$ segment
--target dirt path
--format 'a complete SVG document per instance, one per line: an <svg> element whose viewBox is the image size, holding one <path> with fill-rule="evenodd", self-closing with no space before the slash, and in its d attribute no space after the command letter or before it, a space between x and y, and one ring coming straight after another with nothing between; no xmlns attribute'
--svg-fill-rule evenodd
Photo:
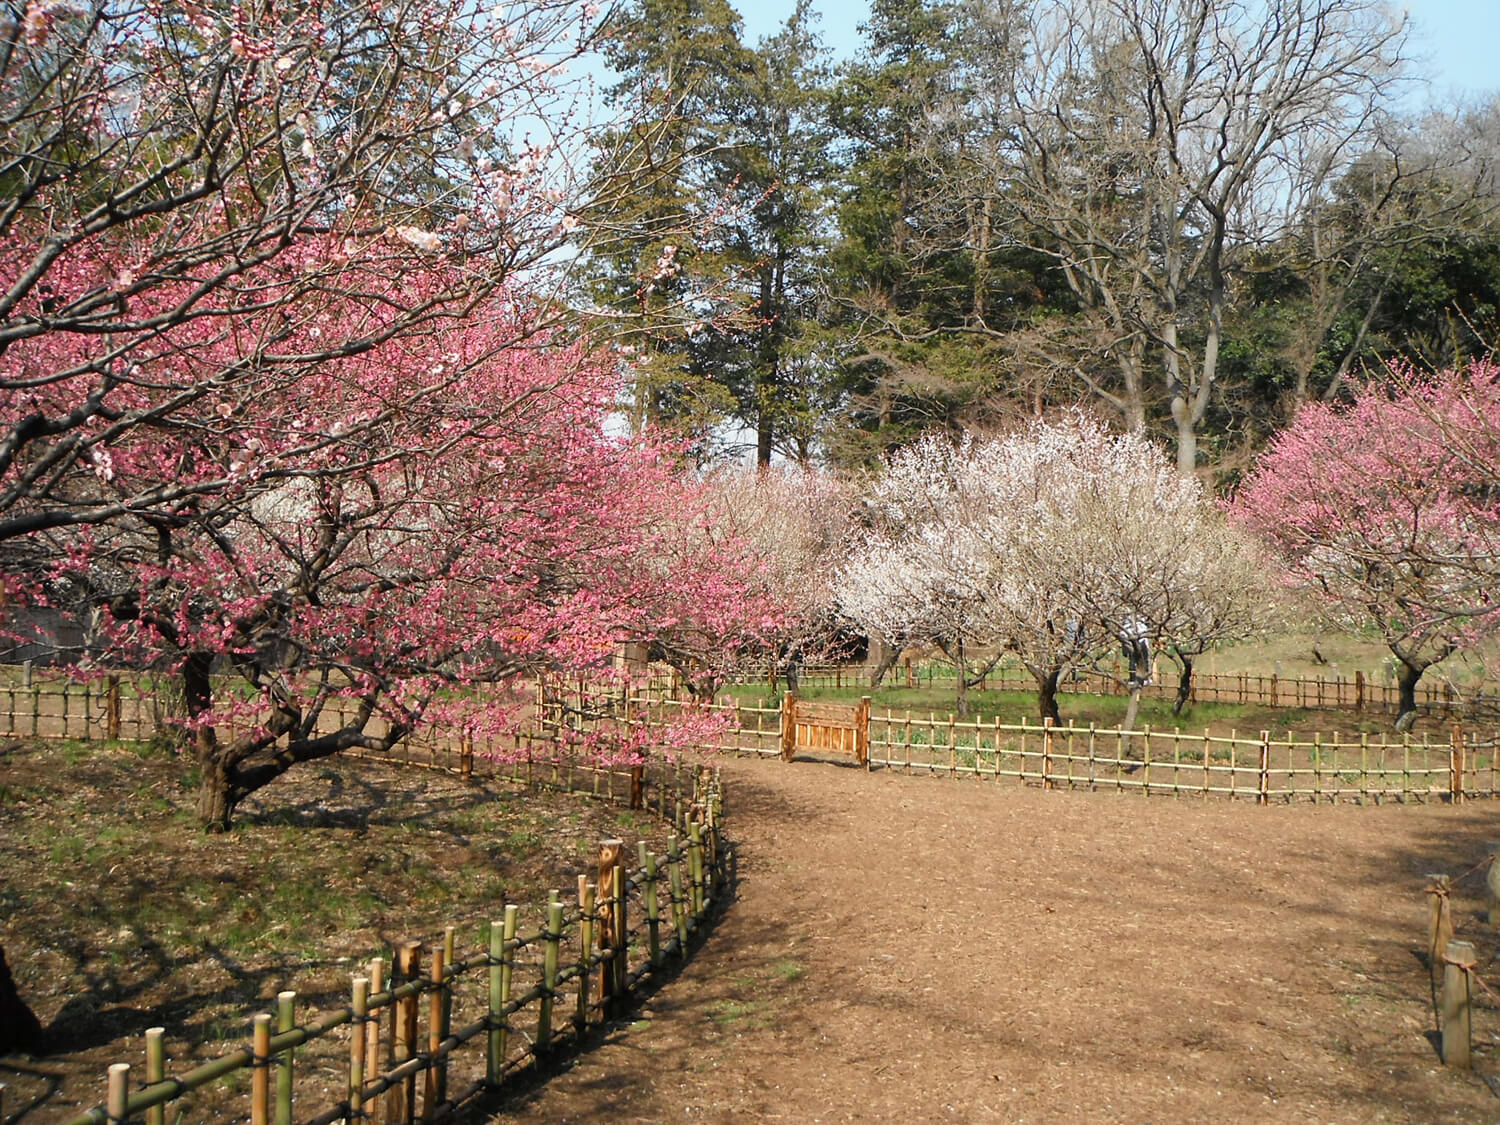
<svg viewBox="0 0 1500 1125"><path fill-rule="evenodd" d="M496 1121L1140 1121L1495 1122L1500 1102L1478 1078L1441 1069L1430 1043L1426 972L1416 956L1425 919L1420 877L1427 871L1457 871L1482 857L1485 838L1500 836L1496 807L1264 807L1126 795L1067 793L873 773L819 763L724 762L738 857L736 901L693 962L640 1012L638 1019ZM1481 1072L1499 1069L1500 1012L1484 1010L1475 1022Z"/></svg>

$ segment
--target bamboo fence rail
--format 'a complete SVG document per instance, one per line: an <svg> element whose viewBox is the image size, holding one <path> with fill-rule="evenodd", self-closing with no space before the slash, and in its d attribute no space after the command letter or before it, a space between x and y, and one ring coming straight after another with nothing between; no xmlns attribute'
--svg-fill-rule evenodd
<svg viewBox="0 0 1500 1125"><path fill-rule="evenodd" d="M512 903L488 926L478 948L461 957L454 925L430 948L416 941L399 944L388 962L378 957L350 981L348 1004L299 1016L296 993L280 993L274 1012L254 1015L248 1045L169 1077L161 1028L147 1030L138 1060L109 1066L105 1101L69 1120L68 1125L113 1125L131 1120L160 1125L170 1104L177 1120L190 1111L193 1091L247 1072L250 1125L321 1125L358 1120L387 1125L433 1120L482 1093L494 1091L559 1048L580 1043L590 1027L626 1012L641 981L688 954L696 934L725 891L722 787L715 771L694 769L684 804L681 768L650 786L675 830L660 853L642 841L632 868L619 841L602 841L597 869L579 876L576 896L565 903L559 890L531 911L534 921L523 926L522 908ZM311 1087L338 1091L311 1108L297 1098L299 1070L322 1080Z"/></svg>

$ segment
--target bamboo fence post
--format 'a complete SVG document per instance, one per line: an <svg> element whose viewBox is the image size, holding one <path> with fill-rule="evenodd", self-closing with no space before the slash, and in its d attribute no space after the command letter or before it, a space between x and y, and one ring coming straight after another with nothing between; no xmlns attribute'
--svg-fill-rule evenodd
<svg viewBox="0 0 1500 1125"><path fill-rule="evenodd" d="M1354 710L1357 715L1363 711L1365 703L1365 680L1363 670L1356 670L1354 679L1355 685L1355 695Z"/></svg>
<svg viewBox="0 0 1500 1125"><path fill-rule="evenodd" d="M108 1066L106 1110L107 1119L110 1125L123 1125L127 1118L130 1066L125 1063L116 1063Z"/></svg>
<svg viewBox="0 0 1500 1125"><path fill-rule="evenodd" d="M589 1020L590 1000L590 973L593 949L594 918L596 907L596 886L584 873L578 876L579 934L578 984L575 1023L581 1034L587 1028Z"/></svg>
<svg viewBox="0 0 1500 1125"><path fill-rule="evenodd" d="M1465 761L1463 732L1460 724L1454 722L1451 727L1450 744L1450 797L1452 803L1457 804L1464 802L1464 779Z"/></svg>
<svg viewBox="0 0 1500 1125"><path fill-rule="evenodd" d="M705 908L704 861L702 829L698 823L694 823L689 826L689 844L688 851L689 873L691 884L691 907L694 918L701 916Z"/></svg>
<svg viewBox="0 0 1500 1125"><path fill-rule="evenodd" d="M381 1041L381 1017L378 1012L368 1018L365 1025L366 1042L364 1063L365 1067L364 1079L367 1084L372 1082L380 1075L382 1062ZM369 985L371 996L384 991L384 963L379 957L371 959L368 965ZM365 1109L365 1115L372 1125L379 1125L383 1118L382 1112L383 1102L378 1096L371 1099Z"/></svg>
<svg viewBox="0 0 1500 1125"><path fill-rule="evenodd" d="M165 1052L164 1039L165 1029L161 1027L152 1027L145 1032L146 1048L146 1086L153 1085L165 1079ZM147 1109L145 1116L146 1125L165 1125L165 1105L156 1105ZM0 1121L4 1120L3 1109L0 1109Z"/></svg>
<svg viewBox="0 0 1500 1125"><path fill-rule="evenodd" d="M1051 777L1051 761L1053 749L1053 720L1049 716L1044 718L1043 723L1042 783L1044 789L1053 789L1053 784Z"/></svg>
<svg viewBox="0 0 1500 1125"><path fill-rule="evenodd" d="M1205 727L1203 737L1202 763L1203 773L1203 795L1206 801L1210 797L1211 777L1211 737L1209 729Z"/></svg>
<svg viewBox="0 0 1500 1125"><path fill-rule="evenodd" d="M660 935L660 907L658 889L658 867L656 854L647 848L645 841L639 841L640 860L645 872L645 880L643 890L647 915L648 947L650 962L653 967L659 965L661 960Z"/></svg>
<svg viewBox="0 0 1500 1125"><path fill-rule="evenodd" d="M547 907L547 925L543 935L544 947L542 992L539 1003L538 1028L534 1043L537 1053L543 1053L551 1047L553 1003L557 982L562 931L563 907L556 891Z"/></svg>
<svg viewBox="0 0 1500 1125"><path fill-rule="evenodd" d="M1429 883L1426 889L1429 896L1429 966L1435 975L1440 964L1443 951L1454 936L1450 899L1451 880L1447 874L1434 873L1427 876Z"/></svg>
<svg viewBox="0 0 1500 1125"><path fill-rule="evenodd" d="M492 921L490 928L490 970L488 1023L489 1031L486 1082L492 1089L499 1086L503 1079L508 1047L508 1017L503 1008L510 1002L513 973L513 962L519 907L515 904L508 904L505 909L503 922Z"/></svg>
<svg viewBox="0 0 1500 1125"><path fill-rule="evenodd" d="M1262 730L1259 751L1259 771L1257 795L1257 804L1269 804L1270 738L1270 730ZM1273 691L1275 679L1273 674Z"/></svg>
<svg viewBox="0 0 1500 1125"><path fill-rule="evenodd" d="M599 895L598 908L598 931L597 942L602 958L598 989L601 1011L605 1017L615 1016L618 1007L617 976L615 969L615 959L617 927L616 922L620 905L617 896L615 871L622 869L623 841L616 839L606 839L599 842L596 875Z"/></svg>
<svg viewBox="0 0 1500 1125"><path fill-rule="evenodd" d="M685 959L687 953L688 931L681 865L682 858L678 837L674 834L668 838L668 868L674 926L677 932L679 943L679 955Z"/></svg>
<svg viewBox="0 0 1500 1125"><path fill-rule="evenodd" d="M429 1000L428 1023L428 1060L424 1073L422 1119L430 1122L439 1106L446 1101L447 1069L446 1056L440 1057L440 1049L448 1034L448 998L451 987L446 980L445 969L449 963L446 946L434 950L428 978L433 987Z"/></svg>
<svg viewBox="0 0 1500 1125"><path fill-rule="evenodd" d="M269 1125L270 1081L270 1058L271 1016L265 1012L253 1016L252 1033L251 1125Z"/></svg>
<svg viewBox="0 0 1500 1125"><path fill-rule="evenodd" d="M856 716L856 762L868 771L870 767L870 721L871 697L867 695L861 697Z"/></svg>
<svg viewBox="0 0 1500 1125"><path fill-rule="evenodd" d="M111 740L116 740L120 739L121 717L121 700L120 681L118 675L110 675L106 681L105 709L106 713L106 737Z"/></svg>
<svg viewBox="0 0 1500 1125"><path fill-rule="evenodd" d="M276 1125L291 1125L293 1089L293 1053L290 1047L279 1053L275 1061L276 1069ZM295 1011L296 991L279 991L277 998L277 1033L290 1032L295 1026Z"/></svg>
<svg viewBox="0 0 1500 1125"><path fill-rule="evenodd" d="M352 982L351 1009L353 1016L350 1043L350 1058L348 1088L349 1118L351 1122L358 1121L363 1115L363 1091L366 1060L366 1026L370 1017L368 1003L370 992L370 979L365 976L355 976Z"/></svg>
<svg viewBox="0 0 1500 1125"><path fill-rule="evenodd" d="M613 962L604 967L604 971L613 973L615 979L614 990L616 1014L622 1014L626 1008L629 977L628 972L628 891L626 873L623 859L612 870L612 897L615 903L613 946Z"/></svg>
<svg viewBox="0 0 1500 1125"><path fill-rule="evenodd" d="M1444 979L1442 997L1442 1054L1445 1065L1466 1070L1471 1069L1471 1003L1469 974L1477 956L1473 943L1457 940L1449 940L1444 948Z"/></svg>
<svg viewBox="0 0 1500 1125"><path fill-rule="evenodd" d="M415 994L392 1002L392 1062L396 1067L414 1057L416 1049L418 1018L418 999ZM416 1087L414 1074L395 1084L389 1092L387 1099L387 1119L396 1125L411 1125L415 1112ZM408 941L398 947L395 953L391 983L393 989L418 979L421 971L422 942Z"/></svg>

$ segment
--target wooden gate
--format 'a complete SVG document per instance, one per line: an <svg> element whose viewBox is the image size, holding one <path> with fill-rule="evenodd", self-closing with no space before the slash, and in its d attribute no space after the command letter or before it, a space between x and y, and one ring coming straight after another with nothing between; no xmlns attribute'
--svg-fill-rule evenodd
<svg viewBox="0 0 1500 1125"><path fill-rule="evenodd" d="M799 750L827 753L849 753L858 765L868 768L870 696L863 697L858 704L810 703L797 700L795 693L787 692L784 697L781 715L781 757L789 763Z"/></svg>

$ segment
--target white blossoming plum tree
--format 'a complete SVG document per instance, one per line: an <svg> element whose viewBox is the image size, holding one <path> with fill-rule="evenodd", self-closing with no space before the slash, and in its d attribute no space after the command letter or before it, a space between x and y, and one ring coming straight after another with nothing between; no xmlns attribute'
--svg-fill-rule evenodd
<svg viewBox="0 0 1500 1125"><path fill-rule="evenodd" d="M1091 417L1072 415L997 438L953 442L929 437L894 454L871 490L872 528L838 578L839 606L859 625L896 643L918 638L941 644L960 659L976 648L1013 652L1036 680L1040 715L1058 722L1057 690L1066 671L1082 667L1110 671L1113 652L1121 645L1175 648L1189 658L1209 645L1247 635L1259 628L1273 599L1263 583L1256 581L1251 543L1231 529L1197 480L1181 477L1158 448L1138 434L1112 434ZM1138 666L1126 681L1131 699L1124 725L1133 724L1144 676ZM960 676L959 709L966 710L964 677Z"/></svg>

